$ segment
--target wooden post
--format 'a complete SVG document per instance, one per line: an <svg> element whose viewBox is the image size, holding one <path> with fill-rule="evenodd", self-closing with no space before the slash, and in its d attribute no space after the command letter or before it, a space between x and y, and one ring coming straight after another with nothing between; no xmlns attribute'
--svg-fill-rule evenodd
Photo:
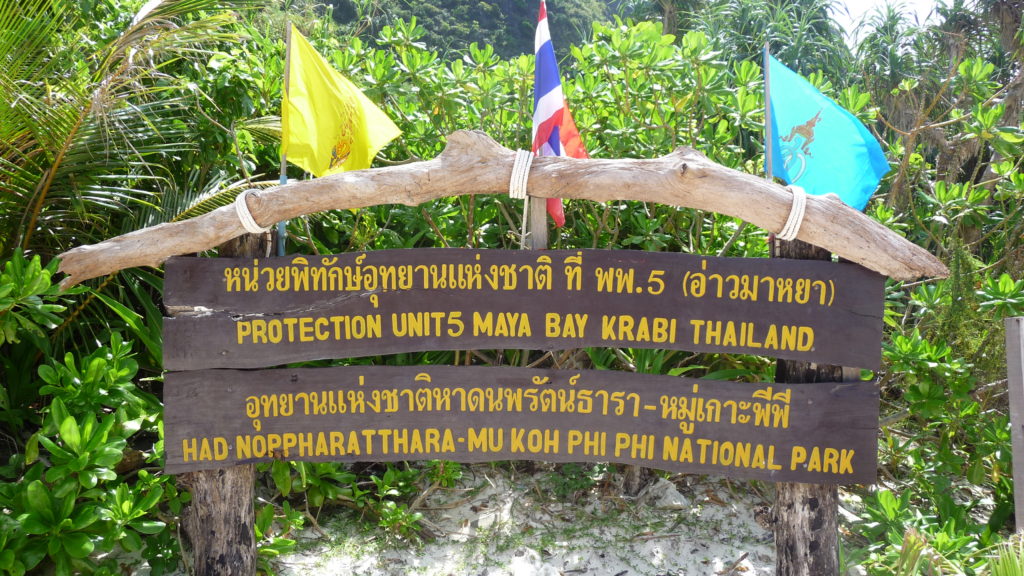
<svg viewBox="0 0 1024 576"><path fill-rule="evenodd" d="M1024 317L1005 318L1009 401L1012 444L1012 459L1014 486L1015 520L1017 532L1024 530Z"/></svg>
<svg viewBox="0 0 1024 576"><path fill-rule="evenodd" d="M252 463L228 468L190 472L178 476L178 484L192 494L192 500L182 513L181 521L188 547L184 554L191 562L191 574L198 576L255 576L257 567L256 560L254 498L255 468ZM220 246L220 255L227 257L262 257L267 254L269 235L245 234Z"/></svg>
<svg viewBox="0 0 1024 576"><path fill-rule="evenodd" d="M547 211L545 198L531 198L529 205L529 216L527 230L526 248L534 250L548 249ZM639 493L643 481L642 467L638 465L625 465L623 469L623 494L634 496Z"/></svg>
<svg viewBox="0 0 1024 576"><path fill-rule="evenodd" d="M527 234L524 246L528 249L533 250L544 250L548 249L549 238L548 237L546 199L535 197L529 197L528 213Z"/></svg>
<svg viewBox="0 0 1024 576"><path fill-rule="evenodd" d="M838 575L838 489L836 485L819 485L795 483L777 483L776 487L775 512L776 576L825 576ZM784 383L838 382L843 380L843 367L784 360L777 360L775 382ZM831 259L830 252L800 241L779 241L772 257L827 260Z"/></svg>

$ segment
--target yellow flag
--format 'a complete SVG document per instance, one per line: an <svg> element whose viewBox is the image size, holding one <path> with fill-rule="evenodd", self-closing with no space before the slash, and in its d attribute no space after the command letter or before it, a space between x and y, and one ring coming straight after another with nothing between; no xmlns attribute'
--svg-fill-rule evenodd
<svg viewBox="0 0 1024 576"><path fill-rule="evenodd" d="M378 151L401 133L392 121L352 83L330 66L292 24L290 38L290 71L282 109L282 152L288 160L318 177L334 173L368 168Z"/></svg>

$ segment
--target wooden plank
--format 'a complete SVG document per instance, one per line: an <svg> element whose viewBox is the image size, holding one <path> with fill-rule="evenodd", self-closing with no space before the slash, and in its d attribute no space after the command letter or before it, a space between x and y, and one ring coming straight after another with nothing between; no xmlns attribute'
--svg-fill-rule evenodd
<svg viewBox="0 0 1024 576"><path fill-rule="evenodd" d="M792 192L778 184L716 164L697 151L681 148L659 159L578 159L557 157L535 157L527 180L530 197L541 198L555 197L601 201L631 199L717 212L739 218L773 233L782 229L793 204ZM330 209L346 209L392 203L416 206L436 199L467 194L507 194L515 154L481 132L458 131L450 135L444 153L431 160L367 170L352 171L285 185L251 194L246 202L257 224L264 225ZM245 232L231 205L188 220L159 225L60 253L60 271L68 275L61 283L62 288L132 266L158 266L171 256L202 252ZM922 276L946 277L949 269L935 256L835 198L809 195L799 238L894 279L911 280Z"/></svg>
<svg viewBox="0 0 1024 576"><path fill-rule="evenodd" d="M1015 521L1018 532L1024 527L1024 317L1005 318L1007 363L1011 432L1015 511Z"/></svg>
<svg viewBox="0 0 1024 576"><path fill-rule="evenodd" d="M875 480L878 395L874 383L842 383L829 386L738 383L602 371L571 371L516 368L432 366L416 367L350 366L249 371L213 370L167 373L165 383L166 470L170 472L281 459L313 461L394 461L438 458L466 462L513 459L555 462L604 461L638 465L678 472L715 474L772 481L863 483Z"/></svg>
<svg viewBox="0 0 1024 576"><path fill-rule="evenodd" d="M708 257L669 253L593 250L543 252L451 249L418 249L303 257L238 260L177 258L167 262L164 298L169 308L203 307L204 315L167 319L164 324L164 360L166 369L257 368L307 360L448 349L627 347L752 354L877 369L880 363L884 278L856 265L843 263Z"/></svg>

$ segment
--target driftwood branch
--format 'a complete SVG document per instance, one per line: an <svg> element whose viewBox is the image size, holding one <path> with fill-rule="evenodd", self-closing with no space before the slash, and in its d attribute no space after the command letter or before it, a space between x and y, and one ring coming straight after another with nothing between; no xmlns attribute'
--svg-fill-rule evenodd
<svg viewBox="0 0 1024 576"><path fill-rule="evenodd" d="M681 148L659 159L576 159L556 157L534 158L527 183L531 197L606 201L620 199L648 201L721 213L736 217L773 232L781 231L790 211L792 196L786 187L718 165L692 149ZM355 171L272 188L249 195L248 206L255 220L262 226L329 209L346 209L392 203L416 205L443 197L468 194L507 194L515 155L482 132L462 131L451 134L444 152L432 160L369 170ZM948 276L948 268L931 254L838 200L810 195L798 238L884 275L900 280ZM204 251L246 233L230 205L193 219L146 228L93 245L82 246L61 254L60 270L68 275L60 284L64 287L130 267L158 266L171 256Z"/></svg>

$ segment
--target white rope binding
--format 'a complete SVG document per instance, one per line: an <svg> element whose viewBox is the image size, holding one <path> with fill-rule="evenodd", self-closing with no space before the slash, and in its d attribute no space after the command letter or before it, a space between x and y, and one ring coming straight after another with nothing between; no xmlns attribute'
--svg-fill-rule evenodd
<svg viewBox="0 0 1024 576"><path fill-rule="evenodd" d="M246 197L251 193L258 191L254 189L248 189L239 194L234 201L234 205L236 213L244 229L251 234L261 234L266 232L271 228L262 228L257 224L247 206Z"/></svg>
<svg viewBox="0 0 1024 576"><path fill-rule="evenodd" d="M514 199L519 199L523 200L523 206L522 227L520 237L520 247L525 250L526 247L527 225L529 217L529 198L527 194L527 184L528 176L532 161L534 156L532 152L523 150L516 150L516 155L510 180L509 187L509 196Z"/></svg>
<svg viewBox="0 0 1024 576"><path fill-rule="evenodd" d="M805 214L806 206L806 193L802 187L796 186L789 186L788 189L793 193L793 201L790 214L782 230L776 236L779 240L790 241L796 239L799 230Z"/></svg>
<svg viewBox="0 0 1024 576"><path fill-rule="evenodd" d="M509 185L509 194L511 198L520 199L526 199L527 193L527 182L529 170L532 163L533 153L525 150L517 150Z"/></svg>

